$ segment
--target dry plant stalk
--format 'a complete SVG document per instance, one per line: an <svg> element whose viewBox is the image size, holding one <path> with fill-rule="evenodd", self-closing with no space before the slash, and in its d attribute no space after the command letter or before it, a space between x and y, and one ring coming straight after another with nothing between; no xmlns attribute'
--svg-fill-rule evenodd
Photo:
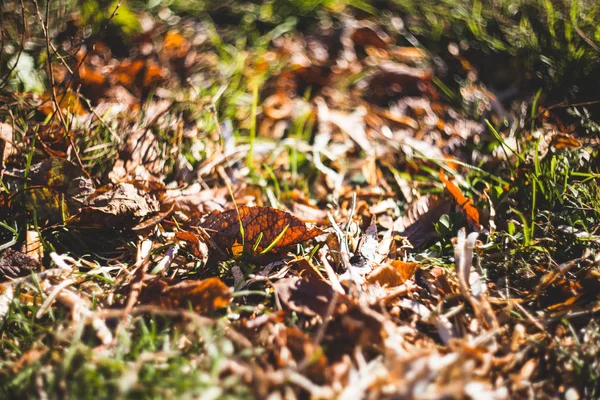
<svg viewBox="0 0 600 400"><path fill-rule="evenodd" d="M455 253L455 258L456 272L461 293L471 304L477 316L486 327L494 330L499 329L499 324L495 315L487 298L487 288L480 275L473 267L473 255L478 233L474 232L466 236L465 228L461 228L458 233L454 247Z"/></svg>

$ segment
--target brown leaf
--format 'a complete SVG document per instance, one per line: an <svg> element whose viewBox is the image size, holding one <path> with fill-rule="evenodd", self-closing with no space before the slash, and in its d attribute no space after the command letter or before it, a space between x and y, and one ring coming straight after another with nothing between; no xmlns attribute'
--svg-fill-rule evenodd
<svg viewBox="0 0 600 400"><path fill-rule="evenodd" d="M163 47L166 54L171 60L173 58L178 59L183 58L187 55L189 51L191 46L185 37L175 30L169 30L165 35L163 42Z"/></svg>
<svg viewBox="0 0 600 400"><path fill-rule="evenodd" d="M357 27L357 28L352 34L351 38L355 45L362 46L371 46L377 48L385 48L390 41L389 35L383 31L379 26L363 23L362 26Z"/></svg>
<svg viewBox="0 0 600 400"><path fill-rule="evenodd" d="M268 207L256 207L242 206L237 209L229 210L223 212L213 211L202 224L202 226L221 250L228 251L231 255L236 255L236 249L248 256L258 256L267 250L277 252L317 236L323 233L320 229L316 228L309 229L301 220L286 212Z"/></svg>
<svg viewBox="0 0 600 400"><path fill-rule="evenodd" d="M175 232L175 237L180 240L184 241L190 244L192 249L192 253L197 257L201 259L205 262L208 257L208 248L205 242L201 240L199 236L191 232L185 231Z"/></svg>
<svg viewBox="0 0 600 400"><path fill-rule="evenodd" d="M335 294L331 286L326 282L322 280L313 278L308 279L304 279L297 277L290 277L278 281L274 283L274 287L282 303L291 310L310 316L314 316L318 315L322 317L326 315L330 304ZM339 297L337 301L338 307L343 304L350 301L343 295L338 294Z"/></svg>
<svg viewBox="0 0 600 400"><path fill-rule="evenodd" d="M212 312L220 308L227 307L231 300L231 289L216 277L200 280L188 280L173 284L170 279L162 279L155 281L152 285L145 289L142 298L145 300L169 309L187 308L191 305L194 311L204 314Z"/></svg>
<svg viewBox="0 0 600 400"><path fill-rule="evenodd" d="M413 202L402 219L402 225L404 228L402 235L407 237L408 241L416 248L421 247L434 238L438 236L434 224L439 221L440 217L450 211L451 207L450 202L440 200L432 196L423 197Z"/></svg>
<svg viewBox="0 0 600 400"><path fill-rule="evenodd" d="M25 243L22 247L22 250L26 255L35 260L39 263L43 258L43 246L41 241L39 232L35 230L28 230L26 233Z"/></svg>
<svg viewBox="0 0 600 400"><path fill-rule="evenodd" d="M471 225L476 228L480 228L480 223L479 212L475 206L472 200L466 198L462 193L462 192L452 181L448 180L442 170L440 170L439 175L440 179L444 185L446 189L452 196L457 204L461 207L467 218L467 222Z"/></svg>
<svg viewBox="0 0 600 400"><path fill-rule="evenodd" d="M0 279L21 277L30 274L31 270L35 270L40 268L40 264L36 259L18 251L9 248L5 250L0 259Z"/></svg>
<svg viewBox="0 0 600 400"><path fill-rule="evenodd" d="M309 378L316 383L323 384L326 382L326 376L328 360L321 350L315 344L312 338L297 327L289 327L278 332L278 346L273 349L277 364L281 369L293 365L300 365L307 360L312 360L307 366L306 373Z"/></svg>
<svg viewBox="0 0 600 400"><path fill-rule="evenodd" d="M35 363L40 360L43 355L48 351L48 348L40 346L36 344L36 345L26 352L16 360L12 367L12 372L17 373L25 367Z"/></svg>
<svg viewBox="0 0 600 400"><path fill-rule="evenodd" d="M577 139L572 136L562 134L558 134L554 136L553 135L550 145L557 149L565 149L563 148L570 149L577 148L581 147L581 143Z"/></svg>
<svg viewBox="0 0 600 400"><path fill-rule="evenodd" d="M427 53L423 50L419 48L413 47L398 47L390 51L390 52L397 60L403 63L415 65L424 62L422 61L427 61L428 57Z"/></svg>
<svg viewBox="0 0 600 400"><path fill-rule="evenodd" d="M133 184L127 183L120 183L116 185L108 185L98 189L95 193L88 198L85 206L81 209L80 213L74 216L69 222L89 227L105 227L109 228L116 227L130 227L135 225L143 219L159 211L158 201L147 193L136 188Z"/></svg>
<svg viewBox="0 0 600 400"><path fill-rule="evenodd" d="M418 268L418 263L414 262L406 262L398 260L395 260L391 262L380 266L371 272L367 277L367 281L370 283L378 282L382 286L386 286L391 287L398 286L404 283L408 280L412 278Z"/></svg>
<svg viewBox="0 0 600 400"><path fill-rule="evenodd" d="M174 212L179 212L190 218L201 215L207 214L216 210L222 210L223 206L227 204L227 199L229 192L226 187L220 188L201 189L198 185L180 190L167 190L162 201L163 207L174 207ZM234 195L239 194L234 188Z"/></svg>

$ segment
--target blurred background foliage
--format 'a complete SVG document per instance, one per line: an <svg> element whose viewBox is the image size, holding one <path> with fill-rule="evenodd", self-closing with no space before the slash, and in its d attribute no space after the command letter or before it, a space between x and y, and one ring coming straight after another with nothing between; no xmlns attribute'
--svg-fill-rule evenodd
<svg viewBox="0 0 600 400"><path fill-rule="evenodd" d="M228 27L232 30L223 37L232 42L253 46L265 33L279 27L310 32L311 26L324 23L339 24L349 12L373 20L385 26L395 14L401 16L404 30L430 50L442 52L450 42L456 42L466 52L480 56L468 58L480 61L479 69L483 82L490 74L495 76L487 80L498 85L497 90L514 83L514 71L502 70L518 68L521 76L519 83L532 92L541 87L550 88L571 99L586 99L598 91L597 79L587 80L588 76L598 76L600 61L600 28L599 19L600 3L594 0L559 1L555 0L402 0L380 1L358 0L335 1L331 0L281 0L259 1L227 0L219 1L193 0L132 0L119 2L115 0L61 0L50 2L50 33L55 36L61 32L68 32L68 25L74 13L81 21L86 39L101 34L115 47L123 46L141 31L140 13L151 13L175 24L182 18L189 16L213 22L222 29ZM3 86L9 85L12 89L41 91L43 81L39 67L44 61L44 42L35 2L31 0L2 0L2 59L0 66ZM45 14L46 3L40 0L39 12Z"/></svg>

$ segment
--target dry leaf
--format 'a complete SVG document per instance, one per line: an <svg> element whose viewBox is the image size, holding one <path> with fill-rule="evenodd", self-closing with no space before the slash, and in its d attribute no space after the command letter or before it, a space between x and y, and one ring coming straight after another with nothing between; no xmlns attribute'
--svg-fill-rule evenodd
<svg viewBox="0 0 600 400"><path fill-rule="evenodd" d="M368 24L364 22L360 26L355 29L351 36L351 38L355 45L362 46L369 46L380 49L385 47L389 44L390 40L390 36L386 33L379 27L373 24Z"/></svg>
<svg viewBox="0 0 600 400"><path fill-rule="evenodd" d="M367 281L370 283L378 283L382 286L392 287L401 285L413 277L418 267L418 263L414 262L406 262L398 260L394 260L387 264L381 265L370 273L367 277Z"/></svg>
<svg viewBox="0 0 600 400"><path fill-rule="evenodd" d="M278 120L290 117L292 113L293 109L293 103L290 99L286 94L281 92L278 92L265 99L263 106L265 114L270 118L274 120Z"/></svg>
<svg viewBox="0 0 600 400"><path fill-rule="evenodd" d="M194 311L204 314L212 312L220 308L227 307L231 300L231 289L216 277L200 280L188 280L173 284L170 279L160 279L155 282L144 290L142 299L169 309L187 308L191 305Z"/></svg>
<svg viewBox="0 0 600 400"><path fill-rule="evenodd" d="M201 225L220 249L234 255L241 253L248 256L256 256L270 251L277 252L317 236L323 233L319 228L309 228L299 219L286 212L268 207L255 207L243 206L235 209L222 212L214 210Z"/></svg>
<svg viewBox="0 0 600 400"><path fill-rule="evenodd" d="M75 215L69 222L82 226L91 227L100 227L113 228L130 227L134 226L143 219L152 215L159 210L158 202L154 197L143 191L136 188L133 184L127 183L120 183L116 185L108 185L98 189L94 194L89 197L85 205L81 210L79 214Z"/></svg>
<svg viewBox="0 0 600 400"><path fill-rule="evenodd" d="M577 139L572 136L561 134L553 135L550 145L557 149L570 149L577 148L581 147L581 143Z"/></svg>
<svg viewBox="0 0 600 400"><path fill-rule="evenodd" d="M37 217L53 222L62 221L64 215L69 216L79 211L85 201L94 191L94 183L80 167L65 159L59 158L49 158L31 167L29 171L30 184L27 191L23 194L25 198L26 207L31 210L35 210Z"/></svg>
<svg viewBox="0 0 600 400"><path fill-rule="evenodd" d="M439 221L440 217L450 211L451 207L450 203L431 196L427 196L419 199L412 203L407 212L402 218L403 234L416 250L438 236L434 224Z"/></svg>
<svg viewBox="0 0 600 400"><path fill-rule="evenodd" d="M334 296L338 296L337 302L338 307L344 303L348 303L346 296L335 292L329 284L323 280L312 278L300 278L295 276L288 278L282 279L274 283L274 287L279 298L286 307L294 311L310 316L314 316L318 315L322 317L326 315L331 302Z"/></svg>
<svg viewBox="0 0 600 400"><path fill-rule="evenodd" d="M18 251L9 248L5 250L0 259L0 279L21 277L24 276L29 275L32 270L36 270L40 268L40 263L36 259Z"/></svg>
<svg viewBox="0 0 600 400"><path fill-rule="evenodd" d="M2 179L5 167L5 163L8 158L16 153L16 149L13 145L13 130L11 125L4 123L0 123L0 179Z"/></svg>
<svg viewBox="0 0 600 400"><path fill-rule="evenodd" d="M208 258L208 247L205 242L201 240L199 236L191 232L184 231L180 231L175 233L175 237L180 240L184 241L190 244L192 249L192 253L197 257L205 262Z"/></svg>
<svg viewBox="0 0 600 400"><path fill-rule="evenodd" d="M455 201L461 208L466 215L467 221L470 225L478 229L481 225L480 224L479 212L475 206L472 200L468 199L463 195L461 191L452 181L448 180L442 170L440 170L439 175L440 179L444 185L447 191L451 194Z"/></svg>

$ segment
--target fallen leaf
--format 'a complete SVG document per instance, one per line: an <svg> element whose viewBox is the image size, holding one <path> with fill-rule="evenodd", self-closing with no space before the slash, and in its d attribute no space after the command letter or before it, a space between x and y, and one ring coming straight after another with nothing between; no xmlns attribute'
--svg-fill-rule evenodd
<svg viewBox="0 0 600 400"><path fill-rule="evenodd" d="M581 147L581 143L574 137L562 134L553 135L550 145L557 149L572 149Z"/></svg>
<svg viewBox="0 0 600 400"><path fill-rule="evenodd" d="M208 257L208 247L204 241L200 240L199 236L191 232L185 231L175 232L175 237L180 240L189 243L191 246L192 252L195 256L199 258L205 262Z"/></svg>
<svg viewBox="0 0 600 400"><path fill-rule="evenodd" d="M389 263L379 266L367 276L367 281L370 283L378 283L382 286L394 287L402 284L413 277L418 267L418 263L414 262L406 262L398 260L394 260Z"/></svg>
<svg viewBox="0 0 600 400"><path fill-rule="evenodd" d="M40 264L36 259L18 251L9 248L5 250L0 259L0 279L21 277L24 276L29 275L32 270L40 269Z"/></svg>
<svg viewBox="0 0 600 400"><path fill-rule="evenodd" d="M277 252L315 237L323 233L320 229L314 227L309 229L301 220L286 212L268 207L256 207L242 206L237 209L229 210L223 212L213 211L201 225L207 232L220 249L234 255L238 252L251 256L257 256L270 251Z"/></svg>
<svg viewBox="0 0 600 400"><path fill-rule="evenodd" d="M379 27L373 24L362 23L362 26L357 27L352 34L351 38L355 45L362 46L369 46L377 48L385 48L390 41L390 36L386 33Z"/></svg>
<svg viewBox="0 0 600 400"><path fill-rule="evenodd" d="M163 42L163 47L166 53L169 58L177 58L175 59L183 58L187 55L190 49L190 44L180 33L175 30L169 30L165 35Z"/></svg>
<svg viewBox="0 0 600 400"><path fill-rule="evenodd" d="M154 197L143 191L136 188L133 184L127 183L120 183L115 185L108 185L100 188L89 197L85 205L78 214L73 217L69 222L80 226L93 227L104 227L108 228L119 227L129 227L134 226L143 219L152 215L160 210L158 202Z"/></svg>
<svg viewBox="0 0 600 400"><path fill-rule="evenodd" d="M403 234L416 250L438 236L434 224L439 221L440 217L450 211L452 205L447 201L443 201L433 196L425 196L413 202L403 217L401 222L402 230L401 234Z"/></svg>
<svg viewBox="0 0 600 400"><path fill-rule="evenodd" d="M288 327L278 332L278 345L274 349L275 356L277 364L282 368L289 367L296 365L301 365L308 360L312 360L307 366L306 373L310 379L317 383L324 384L326 381L326 374L328 361L326 357L318 346L316 346L312 338L297 327Z"/></svg>
<svg viewBox="0 0 600 400"><path fill-rule="evenodd" d="M480 228L480 223L479 212L475 206L472 200L468 199L463 195L461 191L452 181L448 180L442 170L440 170L439 175L440 179L444 185L447 191L451 194L455 201L461 208L465 214L469 224L476 228Z"/></svg>
<svg viewBox="0 0 600 400"><path fill-rule="evenodd" d="M144 290L142 299L169 309L178 309L192 307L194 311L204 314L212 312L220 308L227 307L231 300L231 289L226 285L217 277L213 277L202 280L188 280L177 283L173 283L170 279L160 279L156 281Z"/></svg>
<svg viewBox="0 0 600 400"><path fill-rule="evenodd" d="M397 47L389 52L399 61L403 63L416 65L425 61L427 61L428 57L427 53L423 49L415 47Z"/></svg>
<svg viewBox="0 0 600 400"><path fill-rule="evenodd" d="M21 250L28 256L35 260L39 263L43 258L43 246L41 241L39 232L35 230L27 230L26 235L25 242Z"/></svg>
<svg viewBox="0 0 600 400"><path fill-rule="evenodd" d="M34 347L27 351L15 361L15 362L12 366L13 373L17 373L25 367L35 363L40 360L43 355L48 351L48 348L35 344Z"/></svg>
<svg viewBox="0 0 600 400"><path fill-rule="evenodd" d="M30 167L28 175L30 185L24 195L27 209L35 212L37 217L52 222L62 221L64 216L68 217L78 212L86 200L94 191L94 183L80 167L65 159L59 158L50 158Z"/></svg>
<svg viewBox="0 0 600 400"><path fill-rule="evenodd" d="M277 294L282 303L288 308L294 311L310 316L314 316L318 315L322 317L326 315L329 307L334 295L339 296L337 301L338 307L349 302L346 296L340 294L336 294L330 285L326 282L322 280L313 278L301 278L293 276L289 278L281 279L274 283L274 287Z"/></svg>
<svg viewBox="0 0 600 400"><path fill-rule="evenodd" d="M2 179L3 174L6 160L11 156L16 154L16 150L13 144L13 130L11 125L4 123L0 123L0 179Z"/></svg>
<svg viewBox="0 0 600 400"><path fill-rule="evenodd" d="M290 117L292 113L293 109L293 104L289 97L284 93L278 92L265 99L263 106L265 114L271 119L278 120Z"/></svg>

